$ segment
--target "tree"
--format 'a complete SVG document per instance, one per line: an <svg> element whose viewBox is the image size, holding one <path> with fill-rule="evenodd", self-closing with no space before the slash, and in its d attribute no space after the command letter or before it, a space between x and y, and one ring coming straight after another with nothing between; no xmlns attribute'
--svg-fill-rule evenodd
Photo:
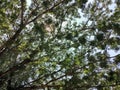
<svg viewBox="0 0 120 90"><path fill-rule="evenodd" d="M2 0L0 3L0 39L0 88L3 90L35 90L39 89L58 90L85 90L87 89L108 90L111 88L116 90L120 88L120 80L119 76L120 72L120 68L119 54L112 56L109 54L110 50L115 50L113 51L118 52L120 47L119 48L120 20L120 4L119 0L114 1L112 0L96 0L92 2L85 0L31 0L31 4L29 6L26 0ZM111 8L114 3L115 8L111 9Z"/></svg>

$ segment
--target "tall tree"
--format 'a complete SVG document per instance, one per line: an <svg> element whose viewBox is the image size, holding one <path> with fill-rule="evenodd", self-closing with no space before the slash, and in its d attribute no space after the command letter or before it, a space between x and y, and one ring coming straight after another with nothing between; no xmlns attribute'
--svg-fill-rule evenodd
<svg viewBox="0 0 120 90"><path fill-rule="evenodd" d="M31 2L29 6L27 0L2 0L0 3L0 65L0 89L5 90L35 90L39 89L58 90L85 90L90 89L104 90L108 90L111 88L116 90L120 88L120 76L119 78L120 70L120 60L119 62L120 55L116 52L119 52L120 46L120 30L120 4L119 0L92 0L94 1L86 0L30 0ZM117 54L112 55L111 50Z"/></svg>

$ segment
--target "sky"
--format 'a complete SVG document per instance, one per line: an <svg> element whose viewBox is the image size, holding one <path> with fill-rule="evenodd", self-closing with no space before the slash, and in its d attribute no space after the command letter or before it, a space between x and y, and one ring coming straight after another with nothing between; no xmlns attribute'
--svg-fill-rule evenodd
<svg viewBox="0 0 120 90"><path fill-rule="evenodd" d="M30 6L31 2L31 0L26 0L27 2L27 6Z"/></svg>

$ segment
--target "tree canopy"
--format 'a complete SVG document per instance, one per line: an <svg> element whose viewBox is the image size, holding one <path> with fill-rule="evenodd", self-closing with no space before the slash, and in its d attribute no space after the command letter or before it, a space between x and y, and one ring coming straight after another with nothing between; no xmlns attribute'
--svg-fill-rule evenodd
<svg viewBox="0 0 120 90"><path fill-rule="evenodd" d="M120 0L1 0L0 3L0 90L62 90L119 90L120 88L120 41Z"/></svg>

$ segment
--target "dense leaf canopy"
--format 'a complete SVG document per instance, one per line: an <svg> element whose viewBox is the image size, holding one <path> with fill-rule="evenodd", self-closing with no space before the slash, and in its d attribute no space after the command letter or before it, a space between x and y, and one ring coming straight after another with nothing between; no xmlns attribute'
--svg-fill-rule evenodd
<svg viewBox="0 0 120 90"><path fill-rule="evenodd" d="M62 90L120 90L120 54L119 55L120 47L120 0L1 0L0 3L0 90Z"/></svg>

